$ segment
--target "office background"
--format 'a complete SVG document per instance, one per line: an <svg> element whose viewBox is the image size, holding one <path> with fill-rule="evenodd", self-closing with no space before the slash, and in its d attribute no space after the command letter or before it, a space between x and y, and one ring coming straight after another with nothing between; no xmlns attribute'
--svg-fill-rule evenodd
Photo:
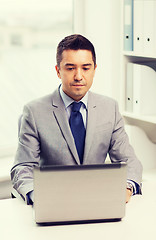
<svg viewBox="0 0 156 240"><path fill-rule="evenodd" d="M92 90L98 93L110 96L118 101L121 113L123 110L124 101L123 94L123 59L123 0L62 0L56 1L44 0L26 0L17 0L12 3L8 0L0 0L0 92L0 109L1 113L0 124L0 130L1 134L0 143L0 190L1 188L0 198L8 197L8 191L10 187L9 171L13 162L14 156L17 146L17 126L18 118L22 111L23 106L26 102L51 92L58 86L59 82L55 72L55 55L57 43L66 35L74 33L79 33L84 35L92 41L96 49L98 66L93 85ZM138 157L141 161L145 170L151 169L156 167L156 145L150 141L143 130L136 126L126 125L126 129L132 144Z"/></svg>

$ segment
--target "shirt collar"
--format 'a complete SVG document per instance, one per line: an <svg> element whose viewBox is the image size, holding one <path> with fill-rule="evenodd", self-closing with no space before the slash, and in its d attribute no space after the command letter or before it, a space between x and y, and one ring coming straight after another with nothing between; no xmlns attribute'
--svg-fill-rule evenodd
<svg viewBox="0 0 156 240"><path fill-rule="evenodd" d="M60 87L60 94L62 99L64 103L66 108L70 107L68 106L75 101L65 93L62 89L62 84ZM82 101L84 105L87 110L88 100L88 91L83 98L81 99L81 103Z"/></svg>

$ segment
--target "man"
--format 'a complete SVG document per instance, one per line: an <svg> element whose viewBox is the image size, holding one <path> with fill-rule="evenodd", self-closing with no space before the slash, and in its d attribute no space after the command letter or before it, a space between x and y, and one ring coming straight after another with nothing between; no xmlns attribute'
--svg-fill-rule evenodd
<svg viewBox="0 0 156 240"><path fill-rule="evenodd" d="M127 183L127 192L126 201L127 203L132 195L141 193L140 182L141 184L142 167L133 150L129 143L127 135L125 132L123 120L118 110L117 104L113 99L90 92L89 90L92 85L96 67L96 57L94 47L90 41L83 36L74 34L65 38L59 43L57 50L57 60L56 71L58 76L61 80L62 84L54 93L29 103L24 108L20 126L19 137L19 144L15 159L14 165L11 171L11 175L14 189L26 200L27 204L32 204L33 200L33 167L40 164L51 165L65 165L88 164L100 164L104 163L108 152L112 163L126 162L128 166Z"/></svg>

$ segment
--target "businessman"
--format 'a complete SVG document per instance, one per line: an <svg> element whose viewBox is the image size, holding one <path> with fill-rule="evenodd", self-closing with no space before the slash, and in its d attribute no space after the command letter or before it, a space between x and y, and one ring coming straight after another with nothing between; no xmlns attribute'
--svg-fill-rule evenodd
<svg viewBox="0 0 156 240"><path fill-rule="evenodd" d="M119 112L117 102L108 97L93 93L89 91L93 82L95 72L97 67L95 50L93 44L87 39L80 35L75 34L66 37L58 44L56 57L57 61L56 69L57 75L62 83L55 92L49 95L28 103L24 108L21 120L19 134L19 142L14 164L11 170L11 176L14 189L23 197L27 204L33 204L33 168L39 164L50 165L69 165L92 164L104 164L108 153L112 163L117 163L122 162L127 163L128 168L127 179L126 201L127 203L132 195L141 193L142 166L140 162L137 158L129 142L128 137L124 129L124 125L123 120Z"/></svg>

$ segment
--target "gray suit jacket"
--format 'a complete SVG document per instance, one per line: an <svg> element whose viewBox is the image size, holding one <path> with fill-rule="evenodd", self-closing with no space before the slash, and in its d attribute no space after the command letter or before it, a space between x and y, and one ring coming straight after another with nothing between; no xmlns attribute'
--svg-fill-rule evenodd
<svg viewBox="0 0 156 240"><path fill-rule="evenodd" d="M80 163L72 134L70 128L64 104L61 98L58 89L52 94L44 97L27 104L24 108L19 137L19 143L15 159L14 165L11 171L11 175L13 186L24 198L28 192L33 191L33 166L37 165L41 162L48 165L75 165ZM89 92L88 99L88 108L86 134L84 156L83 164L104 164L108 152L113 163L120 162L126 162L128 165L128 173L127 178L140 184L142 175L142 167L133 150L129 143L127 135L124 129L124 125L123 120L118 110L117 104L113 99Z"/></svg>

